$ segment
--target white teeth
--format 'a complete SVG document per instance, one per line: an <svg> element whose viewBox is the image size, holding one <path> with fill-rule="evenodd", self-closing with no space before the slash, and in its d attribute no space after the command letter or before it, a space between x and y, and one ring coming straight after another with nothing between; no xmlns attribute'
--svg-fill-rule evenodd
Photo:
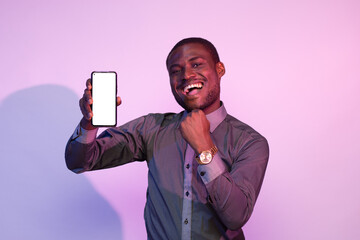
<svg viewBox="0 0 360 240"><path fill-rule="evenodd" d="M194 83L196 84L191 84L186 86L183 91L186 93L190 90L188 89L195 88L202 88L202 84L200 83Z"/></svg>

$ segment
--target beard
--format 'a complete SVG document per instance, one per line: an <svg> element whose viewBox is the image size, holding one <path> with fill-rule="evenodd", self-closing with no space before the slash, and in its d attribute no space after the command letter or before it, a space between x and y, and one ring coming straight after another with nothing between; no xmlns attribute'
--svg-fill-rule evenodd
<svg viewBox="0 0 360 240"><path fill-rule="evenodd" d="M202 102L196 102L188 101L190 102L185 101L178 96L179 95L174 95L175 97L175 99L179 105L183 107L186 111L190 112L195 109L198 109L203 110L215 103L220 97L220 84L218 81L213 88L209 90L209 91L204 101Z"/></svg>

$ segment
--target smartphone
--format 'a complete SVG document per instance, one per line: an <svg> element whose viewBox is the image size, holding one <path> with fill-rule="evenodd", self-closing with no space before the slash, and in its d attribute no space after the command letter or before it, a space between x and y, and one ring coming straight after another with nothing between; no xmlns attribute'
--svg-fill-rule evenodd
<svg viewBox="0 0 360 240"><path fill-rule="evenodd" d="M93 126L101 127L105 127L116 126L117 120L116 102L117 92L117 76L116 72L111 71L107 72L94 71L91 75L92 85L92 99L93 97L92 110L93 114L92 121Z"/></svg>

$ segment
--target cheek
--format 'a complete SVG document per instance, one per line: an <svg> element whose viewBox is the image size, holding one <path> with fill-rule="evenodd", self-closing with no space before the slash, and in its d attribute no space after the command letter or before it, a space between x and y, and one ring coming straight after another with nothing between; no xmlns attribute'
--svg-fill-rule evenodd
<svg viewBox="0 0 360 240"><path fill-rule="evenodd" d="M170 80L170 84L172 89L176 89L178 85L178 82L176 78L171 78Z"/></svg>
<svg viewBox="0 0 360 240"><path fill-rule="evenodd" d="M173 95L177 95L177 93L176 86L177 86L174 82L170 82L171 90L173 94Z"/></svg>
<svg viewBox="0 0 360 240"><path fill-rule="evenodd" d="M214 74L217 74L215 72L207 69L208 70L204 70L198 73L200 74L207 77L207 78L211 78L210 79L214 77Z"/></svg>
<svg viewBox="0 0 360 240"><path fill-rule="evenodd" d="M172 92L175 92L176 90L176 86L172 84L171 83L171 88Z"/></svg>
<svg viewBox="0 0 360 240"><path fill-rule="evenodd" d="M176 82L172 79L170 79L170 84L171 88L173 88L177 85L175 84Z"/></svg>

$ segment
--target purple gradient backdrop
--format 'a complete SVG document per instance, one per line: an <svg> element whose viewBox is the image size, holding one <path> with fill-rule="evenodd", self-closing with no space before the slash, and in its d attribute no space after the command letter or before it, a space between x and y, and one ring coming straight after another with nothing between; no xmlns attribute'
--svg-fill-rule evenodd
<svg viewBox="0 0 360 240"><path fill-rule="evenodd" d="M179 39L191 36L205 37L214 43L227 70L222 80L222 99L231 114L252 126L269 139L271 155L267 173L253 216L244 228L247 239L359 239L360 235L360 140L360 66L360 2L352 0L322 1L165 1L20 1L1 0L0 5L0 65L1 71L0 116L18 117L11 108L19 108L24 115L14 121L23 126L33 125L38 121L33 116L45 117L44 108L22 108L31 95L22 94L27 90L39 95L33 88L52 85L54 94L44 96L56 117L47 122L47 134L44 141L42 124L28 132L35 142L47 141L46 148L40 150L44 156L48 156L48 169L62 169L61 180L85 179L92 187L81 188L87 184L73 186L72 192L66 190L72 185L62 188L63 192L54 200L35 203L49 208L70 209L62 204L64 200L79 202L78 196L95 194L106 202L117 216L121 232L115 231L109 239L146 239L143 217L147 179L146 163L136 163L117 168L89 173L77 176L66 173L63 153L51 149L62 149L81 116L77 110L58 107L65 102L76 108L77 100L62 99L72 94L80 98L86 81L93 70L113 70L118 72L118 91L124 102L118 112L118 124L151 112L181 111L171 95L165 64L166 54ZM35 163L28 166L30 171L44 168L34 155L28 155L27 142L14 143L5 140L18 127L2 125L3 139L1 143L5 156L11 156L11 146L26 157L2 159L2 162L15 161L21 167L24 161ZM1 214L2 224L13 218L17 208L0 198L0 203L14 210ZM26 230L20 223L16 230L1 231L1 239L15 239L14 234ZM31 228L31 239L37 239L48 225L44 222ZM13 195L13 189L23 187L14 183L2 185L2 195ZM28 181L28 176L10 168L12 178L19 181ZM42 212L31 212L24 207L20 214L40 219ZM47 216L53 224L66 225L67 219ZM39 188L33 193L46 196L47 188ZM99 213L109 206L100 204L95 207ZM83 229L87 223L81 221L73 229ZM90 210L85 208L76 213L87 215ZM71 123L63 121L71 114ZM57 140L52 140L54 135L62 136ZM13 198L23 198L18 192ZM59 232L56 239L64 239ZM95 212L92 217L101 217ZM64 87L68 94L62 94ZM87 199L81 199L86 205Z"/></svg>

